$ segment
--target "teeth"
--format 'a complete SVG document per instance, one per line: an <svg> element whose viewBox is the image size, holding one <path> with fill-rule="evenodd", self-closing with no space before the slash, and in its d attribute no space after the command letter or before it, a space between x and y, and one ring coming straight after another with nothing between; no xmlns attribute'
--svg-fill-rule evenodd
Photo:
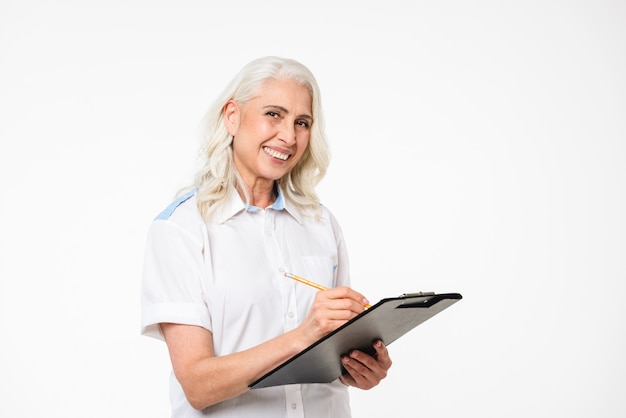
<svg viewBox="0 0 626 418"><path fill-rule="evenodd" d="M264 147L263 150L268 154L276 158L283 160L287 160L289 156L289 154L284 154L276 151L267 147Z"/></svg>

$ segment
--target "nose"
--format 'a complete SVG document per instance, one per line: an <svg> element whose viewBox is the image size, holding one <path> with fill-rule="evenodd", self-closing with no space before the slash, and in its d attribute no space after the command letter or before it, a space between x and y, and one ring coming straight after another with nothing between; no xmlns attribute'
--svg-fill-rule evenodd
<svg viewBox="0 0 626 418"><path fill-rule="evenodd" d="M295 144L296 140L296 135L295 122L285 118L282 122L279 127L278 134L278 138L283 141L287 145L291 145Z"/></svg>

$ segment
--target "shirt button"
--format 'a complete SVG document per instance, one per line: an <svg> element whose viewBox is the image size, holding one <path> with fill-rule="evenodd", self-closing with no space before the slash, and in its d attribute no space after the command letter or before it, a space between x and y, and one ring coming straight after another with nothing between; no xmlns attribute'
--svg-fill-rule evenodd
<svg viewBox="0 0 626 418"><path fill-rule="evenodd" d="M292 409L296 409L297 405L294 403L292 403L291 406Z"/></svg>
<svg viewBox="0 0 626 418"><path fill-rule="evenodd" d="M293 318L294 317L294 313L293 312L289 312L288 315L289 318Z"/></svg>

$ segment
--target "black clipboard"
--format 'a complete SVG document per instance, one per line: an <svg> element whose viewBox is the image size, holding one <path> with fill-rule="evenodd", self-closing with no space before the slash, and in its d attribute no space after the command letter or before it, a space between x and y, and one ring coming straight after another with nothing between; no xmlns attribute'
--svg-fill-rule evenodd
<svg viewBox="0 0 626 418"><path fill-rule="evenodd" d="M345 371L340 362L340 357L354 348L370 354L374 354L373 341L380 339L387 345L463 298L460 293L436 294L432 292L421 292L383 299L334 331L328 334L249 385L251 389L299 383L329 383L341 376Z"/></svg>

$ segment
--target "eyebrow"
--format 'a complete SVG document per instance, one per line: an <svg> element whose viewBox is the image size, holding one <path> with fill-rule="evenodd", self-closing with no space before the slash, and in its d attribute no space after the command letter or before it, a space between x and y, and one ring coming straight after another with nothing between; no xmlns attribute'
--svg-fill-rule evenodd
<svg viewBox="0 0 626 418"><path fill-rule="evenodd" d="M277 105L268 105L263 107L265 108L263 109L274 108L272 109L277 109L282 112L286 114L290 114L289 113L288 109L284 108L283 106ZM302 114L297 117L299 118L304 118L310 120L312 123L313 119L314 118L310 115L306 114Z"/></svg>

